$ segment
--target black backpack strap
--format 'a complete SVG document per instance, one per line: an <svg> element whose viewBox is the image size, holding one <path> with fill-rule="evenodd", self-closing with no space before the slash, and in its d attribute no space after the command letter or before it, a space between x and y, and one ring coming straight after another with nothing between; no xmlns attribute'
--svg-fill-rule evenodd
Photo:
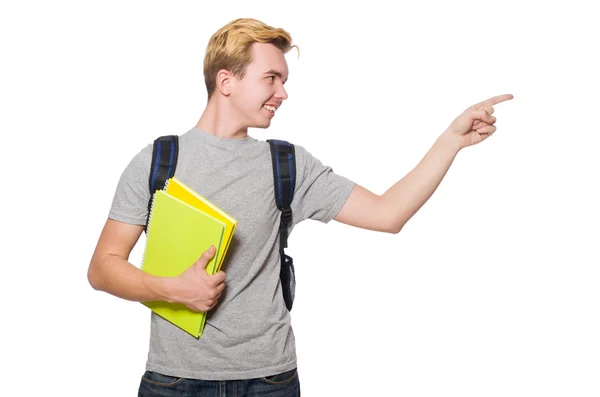
<svg viewBox="0 0 600 397"><path fill-rule="evenodd" d="M179 141L177 135L169 135L157 138L154 142L150 173L149 178L149 186L150 198L148 204L148 216L146 226L147 227L154 194L157 190L161 190L164 188L166 181L174 175L178 159Z"/></svg>
<svg viewBox="0 0 600 397"><path fill-rule="evenodd" d="M296 175L295 164L295 153L294 146L286 141L276 140L268 140L270 145L273 167L275 199L278 209L282 211L280 222L280 249L287 248L288 229L291 224L292 218L292 214L291 205L294 195Z"/></svg>
<svg viewBox="0 0 600 397"><path fill-rule="evenodd" d="M292 222L292 212L291 205L294 195L296 177L295 154L294 146L288 142L279 140L268 140L270 146L273 169L275 200L278 208L281 212L280 224L279 228L280 236L280 259L281 263L280 276L284 300L288 310L292 310L295 292L295 273L293 263L293 259L284 253L284 248L287 248L287 241L289 234L289 228Z"/></svg>

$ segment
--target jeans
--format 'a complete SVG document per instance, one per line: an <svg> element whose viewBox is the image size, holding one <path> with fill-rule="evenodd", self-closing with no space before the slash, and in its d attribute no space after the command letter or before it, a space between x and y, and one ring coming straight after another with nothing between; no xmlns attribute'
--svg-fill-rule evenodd
<svg viewBox="0 0 600 397"><path fill-rule="evenodd" d="M139 389L138 397L300 397L300 387L297 368L283 373L262 378L228 381L211 381L191 379L168 376L153 372L146 371L142 377Z"/></svg>

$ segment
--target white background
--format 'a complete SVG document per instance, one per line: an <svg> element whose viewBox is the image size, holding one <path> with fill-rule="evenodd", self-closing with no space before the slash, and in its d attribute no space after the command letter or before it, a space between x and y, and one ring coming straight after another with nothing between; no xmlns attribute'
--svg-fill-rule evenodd
<svg viewBox="0 0 600 397"><path fill-rule="evenodd" d="M1 274L2 309L0 346L3 369L2 396L135 396L148 354L149 309L91 289L86 278L88 264L109 209L119 175L134 154L160 134L183 133L195 125L207 101L201 66L205 47L212 33L235 17L253 17L289 31L301 50L287 55L291 74L287 86L290 96L268 130L250 130L257 139L280 138L300 144L339 173L380 194L412 169L453 119L468 106L494 95L512 93L516 98L496 106L498 132L489 140L461 152L435 194L398 235L371 232L335 223L306 222L294 229L288 252L296 260L298 287L293 315L303 396L600 396L600 300L598 115L599 104L598 13L579 1L559 2L388 2L374 0L353 4L324 2L207 2L203 1L3 2L0 11L0 126L3 176ZM131 261L139 265L144 238L132 253Z"/></svg>

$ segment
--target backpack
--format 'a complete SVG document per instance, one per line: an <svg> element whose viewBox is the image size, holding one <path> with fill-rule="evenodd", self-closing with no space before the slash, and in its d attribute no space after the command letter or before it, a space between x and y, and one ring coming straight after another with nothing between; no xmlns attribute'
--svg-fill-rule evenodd
<svg viewBox="0 0 600 397"><path fill-rule="evenodd" d="M283 296L287 309L291 311L295 295L295 272L292 258L285 254L284 250L287 246L287 241L292 218L291 204L294 196L296 173L294 145L286 141L269 139L272 163L275 199L277 206L281 213L279 229L280 239L280 279L282 284ZM150 199L148 205L148 217L151 209L154 192L163 189L167 180L175 174L178 158L179 140L177 135L166 135L158 138L154 141L149 182ZM146 223L148 225L149 217Z"/></svg>

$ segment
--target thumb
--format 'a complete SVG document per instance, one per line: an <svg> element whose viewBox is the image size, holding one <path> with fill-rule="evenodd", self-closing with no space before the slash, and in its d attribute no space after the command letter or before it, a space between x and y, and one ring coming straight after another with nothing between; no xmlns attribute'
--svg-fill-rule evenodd
<svg viewBox="0 0 600 397"><path fill-rule="evenodd" d="M214 246L215 245L211 245L206 251L204 251L194 264L195 266L199 266L203 269L205 269L208 263L214 256L216 250Z"/></svg>

